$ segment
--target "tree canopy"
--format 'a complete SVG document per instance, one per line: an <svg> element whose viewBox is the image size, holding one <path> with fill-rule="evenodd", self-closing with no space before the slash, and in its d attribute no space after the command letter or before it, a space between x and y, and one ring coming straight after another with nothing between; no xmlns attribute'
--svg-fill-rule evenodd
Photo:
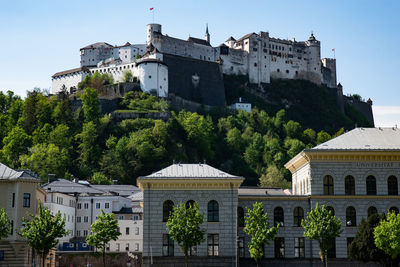
<svg viewBox="0 0 400 267"><path fill-rule="evenodd" d="M382 250L388 255L396 262L396 267L398 264L398 257L400 253L400 214L396 214L395 212L389 212L386 219L381 220L379 224L375 227L374 234L375 244L378 248Z"/></svg>
<svg viewBox="0 0 400 267"><path fill-rule="evenodd" d="M6 238L9 236L11 228L10 221L8 216L4 208L1 208L0 211L0 242L2 238Z"/></svg>

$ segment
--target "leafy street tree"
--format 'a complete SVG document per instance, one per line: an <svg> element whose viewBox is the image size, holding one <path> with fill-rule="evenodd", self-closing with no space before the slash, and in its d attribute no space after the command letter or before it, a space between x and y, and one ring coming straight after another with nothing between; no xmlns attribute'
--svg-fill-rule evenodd
<svg viewBox="0 0 400 267"><path fill-rule="evenodd" d="M101 249L103 258L103 266L106 267L105 260L105 253L106 245L112 240L117 240L121 234L118 230L118 221L114 218L112 213L106 213L102 210L100 215L99 215L97 220L91 225L91 234L87 236L86 240L89 245L93 246L97 249Z"/></svg>
<svg viewBox="0 0 400 267"><path fill-rule="evenodd" d="M278 231L279 226L269 228L268 216L266 212L264 212L264 206L261 202L257 202L253 204L253 209L247 208L247 213L245 217L245 223L244 232L252 237L248 244L249 250L251 256L256 262L257 266L259 266L259 260L263 257L264 251L263 249L265 244L268 244L268 240L273 240Z"/></svg>
<svg viewBox="0 0 400 267"><path fill-rule="evenodd" d="M366 219L363 218L358 226L357 232L354 239L350 245L348 252L350 259L359 261L364 262L368 262L372 261L375 262L379 262L383 264L387 262L387 257L383 250L377 248L374 241L374 229L385 217L384 215L372 214Z"/></svg>
<svg viewBox="0 0 400 267"><path fill-rule="evenodd" d="M0 211L0 242L2 238L7 238L10 233L10 221L4 208L1 208Z"/></svg>
<svg viewBox="0 0 400 267"><path fill-rule="evenodd" d="M324 205L320 206L317 203L315 208L310 211L307 216L306 220L302 220L302 226L304 229L304 236L311 240L316 240L318 243L320 251L320 256L323 263L328 267L327 256L327 251L331 248L332 244L332 239L339 237L343 230L341 230L341 221L334 216L331 211L327 210Z"/></svg>
<svg viewBox="0 0 400 267"><path fill-rule="evenodd" d="M52 215L48 209L40 205L39 207L38 216L30 215L31 219L30 221L24 218L23 221L25 225L18 234L23 237L27 239L29 245L37 252L41 255L42 263L42 267L46 266L45 265L45 260L50 250L58 244L58 238L68 235L68 231L65 228L65 220L59 211L56 215Z"/></svg>
<svg viewBox="0 0 400 267"><path fill-rule="evenodd" d="M200 244L204 239L205 230L200 228L200 226L204 221L204 215L199 212L198 204L195 201L193 205L189 203L186 205L182 203L174 207L173 211L170 216L166 224L167 226L167 231L169 232L171 239L175 240L185 256L185 266L188 267L189 256L189 252L191 248Z"/></svg>
<svg viewBox="0 0 400 267"><path fill-rule="evenodd" d="M389 212L386 219L380 221L379 225L375 228L374 232L375 244L378 248L383 250L387 255L391 256L392 260L392 266L398 266L399 261L400 247L400 214L396 214L395 212Z"/></svg>

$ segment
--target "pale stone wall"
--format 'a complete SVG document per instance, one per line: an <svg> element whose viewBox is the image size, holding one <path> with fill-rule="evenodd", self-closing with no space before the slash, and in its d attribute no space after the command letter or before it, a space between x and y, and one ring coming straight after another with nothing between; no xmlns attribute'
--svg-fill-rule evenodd
<svg viewBox="0 0 400 267"><path fill-rule="evenodd" d="M121 235L119 237L116 241L111 241L109 244L109 251L114 252L118 252L118 251L122 252L127 251L138 253L138 252L142 252L143 246L143 220L132 220L131 215L128 218L128 214L126 214L124 219L118 219L118 223L120 230ZM126 228L129 228L129 234L126 234ZM125 245L129 243L128 250L126 250L127 246Z"/></svg>
<svg viewBox="0 0 400 267"><path fill-rule="evenodd" d="M61 91L64 85L68 92L72 89L76 89L78 85L79 82L83 81L85 77L90 74L83 71L78 71L80 72L77 72L60 76L59 76L52 78L52 87L51 91L54 95L55 94Z"/></svg>

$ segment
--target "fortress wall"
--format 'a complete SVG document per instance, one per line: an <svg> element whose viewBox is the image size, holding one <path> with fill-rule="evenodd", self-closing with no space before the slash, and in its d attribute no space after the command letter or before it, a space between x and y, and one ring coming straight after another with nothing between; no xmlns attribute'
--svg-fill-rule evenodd
<svg viewBox="0 0 400 267"><path fill-rule="evenodd" d="M246 75L247 75L248 71L248 53L242 50L234 49L229 49L228 51L228 55L225 55L221 54L220 56L223 61L222 68L223 73L225 74Z"/></svg>

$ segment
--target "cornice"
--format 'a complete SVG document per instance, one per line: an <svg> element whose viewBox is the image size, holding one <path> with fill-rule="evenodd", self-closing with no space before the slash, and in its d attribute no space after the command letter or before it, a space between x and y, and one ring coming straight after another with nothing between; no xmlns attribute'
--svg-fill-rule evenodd
<svg viewBox="0 0 400 267"><path fill-rule="evenodd" d="M241 200L247 200L251 201L258 200L273 200L296 201L305 201L309 199L311 200L315 199L326 200L351 200L355 199L360 200L358 199L375 200L400 200L400 195L394 196L390 195L312 195L302 196L298 195L286 196L240 196L239 194L238 199Z"/></svg>
<svg viewBox="0 0 400 267"><path fill-rule="evenodd" d="M146 189L155 190L227 190L238 189L244 179L243 178L221 179L168 179L164 179L139 178L137 181L138 186L142 192Z"/></svg>

